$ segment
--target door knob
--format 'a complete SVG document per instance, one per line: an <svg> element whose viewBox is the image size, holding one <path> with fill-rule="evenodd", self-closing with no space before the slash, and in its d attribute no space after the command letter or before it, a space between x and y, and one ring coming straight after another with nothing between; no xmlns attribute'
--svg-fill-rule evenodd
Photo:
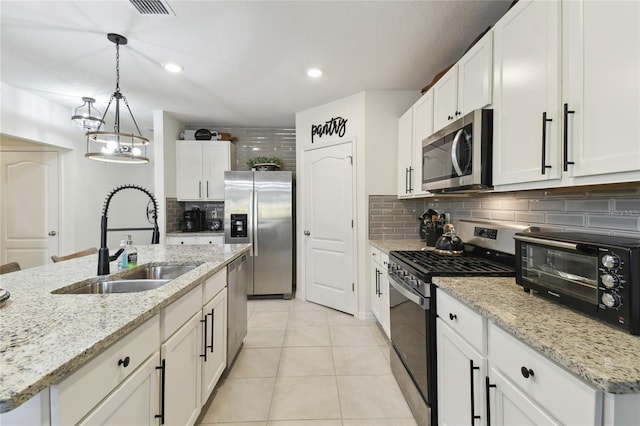
<svg viewBox="0 0 640 426"><path fill-rule="evenodd" d="M304 234L305 236L309 236L310 235L310 231L306 230L305 229Z"/></svg>
<svg viewBox="0 0 640 426"><path fill-rule="evenodd" d="M57 234L57 232L55 231L51 231L47 234L50 236L56 236Z"/></svg>

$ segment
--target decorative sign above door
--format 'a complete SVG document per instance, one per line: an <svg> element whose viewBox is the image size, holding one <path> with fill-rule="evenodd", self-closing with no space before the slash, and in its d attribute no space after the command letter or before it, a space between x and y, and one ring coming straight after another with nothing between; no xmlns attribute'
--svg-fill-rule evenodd
<svg viewBox="0 0 640 426"><path fill-rule="evenodd" d="M340 137L344 137L346 130L346 124L348 120L341 117L336 117L329 120L322 124L315 125L315 124L311 126L311 143L314 143L314 136L317 136L319 138L326 135L330 136L334 135L338 135Z"/></svg>

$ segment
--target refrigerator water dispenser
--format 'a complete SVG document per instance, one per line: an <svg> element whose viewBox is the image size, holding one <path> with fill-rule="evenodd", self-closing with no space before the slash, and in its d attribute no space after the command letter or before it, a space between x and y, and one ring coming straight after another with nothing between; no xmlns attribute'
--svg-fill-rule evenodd
<svg viewBox="0 0 640 426"><path fill-rule="evenodd" d="M237 238L238 237L242 238L247 237L247 222L248 214L231 214L231 237Z"/></svg>

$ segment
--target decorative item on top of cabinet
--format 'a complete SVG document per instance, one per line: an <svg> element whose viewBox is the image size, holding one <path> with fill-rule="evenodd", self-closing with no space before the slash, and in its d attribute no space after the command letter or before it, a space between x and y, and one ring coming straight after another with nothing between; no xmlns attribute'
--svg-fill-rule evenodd
<svg viewBox="0 0 640 426"><path fill-rule="evenodd" d="M176 192L178 201L224 200L224 172L232 169L235 162L235 145L229 142L219 141L184 141L178 140L176 144Z"/></svg>
<svg viewBox="0 0 640 426"><path fill-rule="evenodd" d="M490 30L474 45L468 51L433 87L434 103L433 132L437 131L459 118L476 109L480 109L492 103L492 56L493 34Z"/></svg>
<svg viewBox="0 0 640 426"><path fill-rule="evenodd" d="M635 181L639 180L640 162L640 127L636 124L640 113L640 97L637 90L640 70L640 2L613 2L569 1L560 2L520 1L495 25L494 114L494 184L497 190L529 189ZM612 69L617 77L611 79Z"/></svg>

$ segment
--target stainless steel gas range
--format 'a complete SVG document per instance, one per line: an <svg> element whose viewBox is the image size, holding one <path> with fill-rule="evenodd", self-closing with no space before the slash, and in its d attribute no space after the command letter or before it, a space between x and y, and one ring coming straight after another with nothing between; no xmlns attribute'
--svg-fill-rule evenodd
<svg viewBox="0 0 640 426"><path fill-rule="evenodd" d="M391 363L392 370L405 396L419 425L437 425L436 334L436 287L432 282L432 277L493 276L515 277L514 259L515 249L514 234L528 231L526 226L500 224L496 222L462 220L455 223L458 235L465 244L463 255L457 256L435 253L428 248L417 251L391 251L389 261L389 286L392 352Z"/></svg>

